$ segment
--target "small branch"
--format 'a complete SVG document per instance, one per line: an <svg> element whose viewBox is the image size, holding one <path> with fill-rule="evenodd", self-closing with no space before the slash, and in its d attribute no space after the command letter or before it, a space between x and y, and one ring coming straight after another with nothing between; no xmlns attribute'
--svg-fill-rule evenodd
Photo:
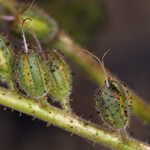
<svg viewBox="0 0 150 150"><path fill-rule="evenodd" d="M61 50L73 60L90 76L92 80L99 84L103 84L105 79L105 76L100 64L98 64L96 60L91 56L86 53L86 51L74 42L68 35L63 32L59 32L58 36L55 43L56 48L58 48ZM144 102L144 100L138 96L129 88L126 89L128 89L133 100L133 110L136 116L140 118L142 120L150 124L150 105ZM118 80L116 77L107 71L109 75L117 80Z"/></svg>
<svg viewBox="0 0 150 150"><path fill-rule="evenodd" d="M0 104L11 108L24 113L40 119L68 131L87 139L93 141L97 143L100 143L107 146L107 147L116 148L122 150L149 150L150 148L148 145L136 140L130 138L126 141L124 142L115 134L104 130L100 128L95 126L95 125L84 120L71 113L66 113L66 112L52 106L41 106L37 101L30 99L24 97L16 93L12 92L9 91L3 88L0 88Z"/></svg>
<svg viewBox="0 0 150 150"><path fill-rule="evenodd" d="M69 103L70 99L69 96L67 97L63 99L62 98L61 106L62 104L62 109L67 112L71 112L71 108Z"/></svg>

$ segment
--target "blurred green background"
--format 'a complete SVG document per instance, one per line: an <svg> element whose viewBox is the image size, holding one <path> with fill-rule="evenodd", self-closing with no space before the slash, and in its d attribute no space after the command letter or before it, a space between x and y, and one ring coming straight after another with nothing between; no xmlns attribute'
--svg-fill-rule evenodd
<svg viewBox="0 0 150 150"><path fill-rule="evenodd" d="M93 36L97 33L96 32L98 28L100 30L104 22L104 17L105 19L103 9L101 1L97 0L56 0L44 1L38 0L37 3L39 3L45 10L47 12L54 18L56 19L59 24L60 28L64 29L68 34L72 35L72 36L76 41L85 46L86 45L91 41L91 36Z"/></svg>

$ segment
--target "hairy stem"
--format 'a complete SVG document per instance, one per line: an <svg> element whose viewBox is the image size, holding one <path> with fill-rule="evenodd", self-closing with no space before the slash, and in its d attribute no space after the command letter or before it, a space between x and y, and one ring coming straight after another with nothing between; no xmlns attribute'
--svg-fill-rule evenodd
<svg viewBox="0 0 150 150"><path fill-rule="evenodd" d="M71 107L69 103L70 99L69 97L70 96L66 97L63 99L62 100L62 109L67 112L71 112Z"/></svg>
<svg viewBox="0 0 150 150"><path fill-rule="evenodd" d="M46 106L40 105L37 101L30 99L29 99L18 94L7 90L3 88L0 88L0 104L11 108L24 113L40 119L54 125L59 127L70 132L97 143L100 143L107 146L107 147L116 148L122 150L149 150L150 148L147 144L140 142L140 141L129 138L128 137L127 141L122 141L117 134L112 133L107 131L105 131L99 127L78 117L74 114L70 113L67 113L67 112L54 107L45 105Z"/></svg>
<svg viewBox="0 0 150 150"><path fill-rule="evenodd" d="M104 73L100 64L82 48L71 39L68 35L63 32L59 32L58 36L55 43L56 48L58 48L71 58L71 59L75 61L75 63L83 69L91 78L93 80L98 84L103 84L105 77ZM127 87L128 90L133 100L133 110L136 116L140 118L142 120L150 124L150 105L144 102L145 101L136 94L129 88ZM118 80L116 77L107 71L108 75L117 80Z"/></svg>
<svg viewBox="0 0 150 150"><path fill-rule="evenodd" d="M0 88L0 104L11 108L24 113L40 119L48 123L52 124L70 132L92 141L98 143L100 143L107 146L107 147L114 148L122 150L150 150L150 146L137 140L128 137L125 141L121 139L119 135L106 131L99 127L87 121L80 118L74 114L54 107L46 104L44 105L36 101L22 96L14 92L9 91L3 88ZM104 82L105 77L101 67L96 61L93 57L89 56L89 54L74 42L70 39L68 35L64 34L64 32L60 32L57 37L55 45L59 48L80 66L81 66L83 70L87 72L88 74L96 83L101 84ZM142 99L129 89L130 93L133 98L133 109L136 115L142 119L150 124L150 106L145 103ZM6 1L0 0L1 5L2 4L12 12L15 13L16 11L15 9L16 5L15 1L10 0ZM109 73L110 77L114 77L114 76Z"/></svg>

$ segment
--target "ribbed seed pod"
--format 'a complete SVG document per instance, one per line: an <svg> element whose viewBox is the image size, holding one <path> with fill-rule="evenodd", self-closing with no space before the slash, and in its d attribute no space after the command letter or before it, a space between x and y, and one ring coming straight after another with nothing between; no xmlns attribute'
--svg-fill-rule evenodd
<svg viewBox="0 0 150 150"><path fill-rule="evenodd" d="M17 75L16 77L18 81L19 87L29 96L33 98L37 98L38 99L43 97L47 94L48 90L48 68L44 59L39 54L32 51L27 52L29 53L24 53L20 54L18 58L17 59L17 68L16 66L17 71Z"/></svg>
<svg viewBox="0 0 150 150"><path fill-rule="evenodd" d="M35 7L33 7L29 9L19 16L18 15L18 19L16 18L15 22L14 23L14 29L18 31L16 32L20 32L21 31L21 27L19 23L18 25L18 20L19 19L21 18L23 20L27 18L29 18L31 19L30 23L29 21L24 24L24 29L27 34L28 32L28 35L31 35L31 31L35 34L41 43L45 43L53 39L57 33L58 29L57 22L56 24L55 20L48 15L42 10L40 8L33 6ZM25 6L27 5L22 5Z"/></svg>
<svg viewBox="0 0 150 150"><path fill-rule="evenodd" d="M69 103L68 101L69 99L70 93L72 89L72 77L68 65L61 54L57 51L53 49L52 49L48 55L49 64L50 70L50 77L49 75L50 81L49 87L50 89L50 95L53 99L57 101L62 102L63 105L65 105Z"/></svg>
<svg viewBox="0 0 150 150"><path fill-rule="evenodd" d="M109 86L106 84L101 87L101 89L96 92L95 96L96 104L96 108L98 112L102 118L105 123L111 128L115 130L120 130L124 129L129 125L130 117L130 103L129 98L126 91L124 86L120 83L110 79L108 79Z"/></svg>
<svg viewBox="0 0 150 150"><path fill-rule="evenodd" d="M12 48L9 43L7 39L2 35L0 33L0 80L3 81L7 82L9 85L12 80L12 76L13 72L12 74L13 58L13 52Z"/></svg>

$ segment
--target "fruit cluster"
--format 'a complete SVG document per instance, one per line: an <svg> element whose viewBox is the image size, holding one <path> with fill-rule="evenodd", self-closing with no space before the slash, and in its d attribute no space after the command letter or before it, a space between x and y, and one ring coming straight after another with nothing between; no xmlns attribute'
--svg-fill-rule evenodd
<svg viewBox="0 0 150 150"><path fill-rule="evenodd" d="M60 53L60 52L54 49L48 50L43 50L41 43L44 44L50 43L55 37L57 35L58 29L57 23L50 17L37 7L31 7L22 11L18 14L13 8L13 11L9 5L4 5L2 10L7 11L5 10L10 10L13 16L6 15L1 17L2 19L11 21L11 25L13 33L21 34L21 30L22 32L24 47L23 49L19 50L19 52L14 52L12 47L4 36L0 35L0 80L9 84L10 89L19 89L22 93L45 104L48 95L54 100L60 102L64 110L70 110L69 102L70 94L72 87L72 78L69 67L63 56ZM100 114L101 117L108 126L115 130L123 130L129 125L130 117L130 104L129 97L126 91L124 85L114 80L110 79L106 77L106 82L101 88L95 95L96 104L96 108ZM29 36L31 44L35 39L37 46L32 48L28 46L25 34ZM102 66L104 73L106 74L103 62L103 59L101 62L97 57L90 53L93 56L98 59ZM26 5L22 4L23 5L18 5L26 8ZM26 20L31 20L29 22Z"/></svg>
<svg viewBox="0 0 150 150"><path fill-rule="evenodd" d="M26 10L19 14L15 13L15 11L12 11L13 16L9 16L5 15L1 21L8 21L8 18L13 18L10 24L14 32L21 35L21 30L22 32L23 42L25 47L17 52L13 50L13 48L9 43L5 36L0 35L0 81L5 82L8 84L12 83L11 90L15 89L32 98L42 101L46 99L49 95L53 100L59 101L64 109L69 109L69 100L70 94L72 87L72 78L69 67L63 56L62 56L58 50L54 49L44 51L40 44L48 42L52 40L55 36L57 32L57 25L54 20L37 7L33 7L30 9ZM34 47L29 47L26 39L26 34L30 39L30 43L34 39L38 46ZM5 11L7 6L3 6ZM30 19L32 21L27 21Z"/></svg>
<svg viewBox="0 0 150 150"><path fill-rule="evenodd" d="M35 49L29 49L28 53L22 50L19 54L14 53L13 49L9 46L5 36L1 36L0 39L0 80L9 84L11 82L19 88L24 93L28 96L29 96L36 99L40 99L46 97L48 94L55 100L66 103L65 101L69 99L69 97L72 87L72 79L71 75L70 70L67 63L64 59L62 55L57 50L53 49L46 53L46 55L43 53Z"/></svg>

